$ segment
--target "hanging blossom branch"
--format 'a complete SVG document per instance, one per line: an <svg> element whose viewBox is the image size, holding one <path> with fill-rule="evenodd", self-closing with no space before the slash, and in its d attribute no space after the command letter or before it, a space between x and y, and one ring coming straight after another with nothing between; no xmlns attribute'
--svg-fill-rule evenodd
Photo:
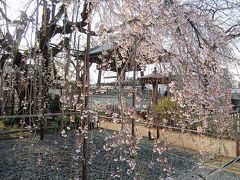
<svg viewBox="0 0 240 180"><path fill-rule="evenodd" d="M177 80L170 84L172 96L172 100L177 101L181 107L181 116L183 129L188 124L199 123L198 131L201 132L211 129L213 126L222 124L218 131L221 135L229 125L226 118L231 110L231 105L229 91L228 80L224 78L224 71L223 64L232 62L229 57L222 55L225 54L231 56L229 34L235 26L226 31L221 27L217 21L213 21L211 14L196 9L191 7L186 4L182 4L176 1L134 1L128 0L121 3L118 1L100 1L97 8L105 8L107 3L108 10L100 11L102 17L111 17L105 21L100 22L96 31L102 38L104 42L114 41L119 47L119 54L113 55L120 60L116 62L118 68L124 63L128 61L130 50L134 42L134 35L141 36L143 39L137 48L136 58L139 66L143 68L150 62L159 62L162 56L166 57L166 62L169 63L174 75L180 75ZM217 17L217 7L214 13ZM109 35L115 37L110 40Z"/></svg>

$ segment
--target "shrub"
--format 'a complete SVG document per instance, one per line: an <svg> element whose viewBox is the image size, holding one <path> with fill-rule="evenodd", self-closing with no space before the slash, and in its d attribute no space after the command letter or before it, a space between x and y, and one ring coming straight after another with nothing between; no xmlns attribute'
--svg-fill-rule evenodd
<svg viewBox="0 0 240 180"><path fill-rule="evenodd" d="M64 125L68 125L70 122L70 117L69 116L65 116L64 115L63 120Z"/></svg>
<svg viewBox="0 0 240 180"><path fill-rule="evenodd" d="M61 118L58 117L55 117L47 119L49 125L56 126L61 124Z"/></svg>
<svg viewBox="0 0 240 180"><path fill-rule="evenodd" d="M3 123L6 127L11 126L13 126L14 122L14 119L10 118L6 119L5 120L4 118Z"/></svg>
<svg viewBox="0 0 240 180"><path fill-rule="evenodd" d="M156 107L156 111L158 115L158 119L160 123L162 123L166 125L175 126L179 123L180 117L180 105L176 102L171 100L170 97L163 97L158 103Z"/></svg>
<svg viewBox="0 0 240 180"><path fill-rule="evenodd" d="M74 121L78 124L81 120L81 119L79 115L75 115L74 117Z"/></svg>

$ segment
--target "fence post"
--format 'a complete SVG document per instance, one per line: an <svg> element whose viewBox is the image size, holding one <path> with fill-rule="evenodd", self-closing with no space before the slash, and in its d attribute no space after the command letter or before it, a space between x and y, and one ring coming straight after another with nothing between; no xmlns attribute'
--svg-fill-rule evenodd
<svg viewBox="0 0 240 180"><path fill-rule="evenodd" d="M157 140L160 139L160 138L159 125L157 125Z"/></svg>
<svg viewBox="0 0 240 180"><path fill-rule="evenodd" d="M44 127L44 122L43 122L45 118L44 116L43 118L42 114L39 120L40 120L40 140L43 140L44 138L44 130L43 125Z"/></svg>
<svg viewBox="0 0 240 180"><path fill-rule="evenodd" d="M235 127L237 127L236 131L237 135L236 133L237 137L237 143L236 141L237 150L237 156L240 156L240 149L239 142L240 138L239 140L239 135L240 131L239 133L240 125L239 112L237 115L237 126Z"/></svg>
<svg viewBox="0 0 240 180"><path fill-rule="evenodd" d="M234 126L235 136L236 150L236 156L239 156L240 155L239 142L239 114L233 114L233 117L232 115L234 122Z"/></svg>

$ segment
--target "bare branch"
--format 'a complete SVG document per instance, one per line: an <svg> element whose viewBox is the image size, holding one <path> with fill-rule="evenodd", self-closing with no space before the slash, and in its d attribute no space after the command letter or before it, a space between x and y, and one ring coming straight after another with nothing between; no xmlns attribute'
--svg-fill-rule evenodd
<svg viewBox="0 0 240 180"><path fill-rule="evenodd" d="M11 23L11 21L6 15L3 11L1 7L0 8L0 12L2 16L7 22Z"/></svg>

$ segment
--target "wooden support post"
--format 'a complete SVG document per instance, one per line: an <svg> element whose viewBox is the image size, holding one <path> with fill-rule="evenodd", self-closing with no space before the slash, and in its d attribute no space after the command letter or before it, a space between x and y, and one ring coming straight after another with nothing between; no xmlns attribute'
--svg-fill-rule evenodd
<svg viewBox="0 0 240 180"><path fill-rule="evenodd" d="M136 86L135 82L136 76L136 67L135 54L136 52L134 53L133 62L133 94L132 98L133 96L132 107L135 112L136 104ZM132 118L132 136L134 139L135 135L135 118ZM135 46L135 51L136 51L136 47Z"/></svg>
<svg viewBox="0 0 240 180"><path fill-rule="evenodd" d="M239 116L238 114L235 115L234 113L233 118L234 122L235 134L236 151L236 157L240 156L240 145L239 140L240 142L239 133L240 133L239 130L240 123L239 125L240 121Z"/></svg>
<svg viewBox="0 0 240 180"><path fill-rule="evenodd" d="M236 143L236 149L237 147L236 152L236 156L240 156L240 147L239 140L237 140Z"/></svg>
<svg viewBox="0 0 240 180"><path fill-rule="evenodd" d="M40 124L40 140L43 140L44 138L44 126L43 128L44 125L43 120L44 122L44 118L41 116L40 118L39 116Z"/></svg>
<svg viewBox="0 0 240 180"><path fill-rule="evenodd" d="M33 54L33 58L35 63L34 66L35 67L34 70L33 88L33 114L37 114L37 80L38 74L39 72L37 68L36 70L36 64L37 64L38 64L37 55L37 40L38 42L37 37L38 39L37 35L35 38L35 42ZM36 10L36 33L38 30L38 26L39 12L39 8L40 4L39 0L36 0L37 9Z"/></svg>
<svg viewBox="0 0 240 180"><path fill-rule="evenodd" d="M84 65L84 74L83 89L84 101L83 110L86 112L88 110L89 96L89 78L90 80L89 73L89 62L90 42L90 33L88 33L87 36L87 45L85 54ZM87 139L86 134L83 133L83 141L82 160L82 178L83 180L87 180L88 178L88 173L87 164L88 160L87 159ZM82 127L85 131L87 129L86 127L88 126L89 116L88 116L83 119ZM90 20L88 23L88 32L92 31L91 30Z"/></svg>
<svg viewBox="0 0 240 180"><path fill-rule="evenodd" d="M38 61L37 66L38 64L37 71L37 76L39 77L38 84L38 98L37 96L38 104L38 118L40 129L40 140L43 140L44 138L43 123L44 125L43 113L44 113L43 96L43 92L45 88L43 84L44 83L43 79L44 77L42 73L43 71L44 58L39 58ZM47 18L47 1L45 0L43 2L43 8L42 25L44 34L46 34Z"/></svg>
<svg viewBox="0 0 240 180"><path fill-rule="evenodd" d="M157 125L157 140L160 139L160 138L159 125Z"/></svg>
<svg viewBox="0 0 240 180"><path fill-rule="evenodd" d="M3 89L4 83L3 84L4 79L3 78L4 68L3 68L0 73L1 77L0 76L1 80L0 85L1 86L0 89L0 98L1 96L0 101L1 109L0 114L1 116L4 115L4 96L5 98L4 93L4 87Z"/></svg>
<svg viewBox="0 0 240 180"><path fill-rule="evenodd" d="M132 137L135 137L135 120L136 119L132 118Z"/></svg>
<svg viewBox="0 0 240 180"><path fill-rule="evenodd" d="M85 136L83 139L83 150L82 154L83 152L82 159L83 163L82 164L82 178L83 180L87 180L87 141Z"/></svg>
<svg viewBox="0 0 240 180"><path fill-rule="evenodd" d="M100 86L101 82L101 80L102 70L100 69L99 68L98 73L97 86Z"/></svg>
<svg viewBox="0 0 240 180"><path fill-rule="evenodd" d="M149 140L153 140L152 134L150 128L148 131L148 136Z"/></svg>
<svg viewBox="0 0 240 180"><path fill-rule="evenodd" d="M154 84L153 82L153 86L152 97L152 101L154 108L157 104L157 98L158 100L157 93L158 84L156 81Z"/></svg>
<svg viewBox="0 0 240 180"><path fill-rule="evenodd" d="M145 84L143 83L141 83L141 91L144 92L145 88ZM144 75L144 71L141 71L140 74L142 78Z"/></svg>

